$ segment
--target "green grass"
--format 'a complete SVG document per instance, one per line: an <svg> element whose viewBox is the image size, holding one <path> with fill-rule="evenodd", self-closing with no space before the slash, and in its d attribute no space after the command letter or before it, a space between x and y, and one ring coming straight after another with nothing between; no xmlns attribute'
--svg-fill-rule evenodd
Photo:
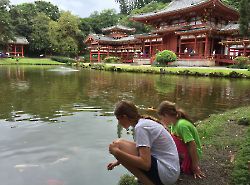
<svg viewBox="0 0 250 185"><path fill-rule="evenodd" d="M9 58L5 59L0 59L0 65L66 65L63 63L57 62L55 61L50 60L52 59L46 58L20 58L16 59Z"/></svg>
<svg viewBox="0 0 250 185"><path fill-rule="evenodd" d="M243 78L250 78L250 73L247 69L241 70L229 68L228 69L222 68L224 69L216 68L212 68L206 67L208 68L192 67L187 67L189 68L181 67L161 67L143 66L123 65L103 64L89 64L85 63L87 64L82 64L83 67L90 67L93 69L111 71L128 72L143 73L164 74L184 75L197 76L203 76L218 77L222 77Z"/></svg>

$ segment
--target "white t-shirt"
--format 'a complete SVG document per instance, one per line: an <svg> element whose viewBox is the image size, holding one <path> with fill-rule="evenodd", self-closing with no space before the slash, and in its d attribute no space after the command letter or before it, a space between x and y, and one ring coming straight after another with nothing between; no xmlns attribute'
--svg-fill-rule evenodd
<svg viewBox="0 0 250 185"><path fill-rule="evenodd" d="M136 147L149 147L151 151L151 155L155 157L157 160L158 170L159 176L163 184L166 185L174 184L177 180L179 176L180 172L179 159L177 149L175 144L171 136L167 130L160 124L148 119L140 119L136 125L135 128L135 137Z"/></svg>

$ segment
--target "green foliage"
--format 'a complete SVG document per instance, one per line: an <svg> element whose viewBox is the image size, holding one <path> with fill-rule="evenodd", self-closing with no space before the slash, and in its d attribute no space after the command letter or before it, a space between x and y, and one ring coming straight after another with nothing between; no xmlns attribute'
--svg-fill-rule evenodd
<svg viewBox="0 0 250 185"><path fill-rule="evenodd" d="M5 45L8 41L9 39L13 39L13 34L12 29L13 31L11 24L11 20L10 15L8 11L9 7L10 7L9 0L1 0L0 3L0 45Z"/></svg>
<svg viewBox="0 0 250 185"><path fill-rule="evenodd" d="M30 36L30 43L29 45L31 50L39 54L44 53L46 53L51 50L49 49L51 48L50 45L49 36L48 34L50 18L46 15L44 13L40 13L36 15L32 21L33 23L32 28L32 32Z"/></svg>
<svg viewBox="0 0 250 185"><path fill-rule="evenodd" d="M60 54L66 56L75 56L77 55L79 51L78 46L78 41L77 39L80 33L81 33L79 29L79 22L80 24L79 18L73 15L69 12L62 12L61 16L58 21L59 22L51 21L49 24L49 29L48 33L51 46L53 53Z"/></svg>
<svg viewBox="0 0 250 185"><path fill-rule="evenodd" d="M119 57L109 56L111 57L107 57L104 59L104 63L119 63L120 62L120 58Z"/></svg>
<svg viewBox="0 0 250 185"><path fill-rule="evenodd" d="M152 12L158 11L166 7L168 5L164 4L166 3L153 1L143 7L142 8L138 8L131 11L131 15L142 14Z"/></svg>
<svg viewBox="0 0 250 185"><path fill-rule="evenodd" d="M166 64L170 62L176 61L177 59L177 57L175 53L169 50L163 50L165 51L158 52L156 56L156 62L158 62L160 64Z"/></svg>
<svg viewBox="0 0 250 185"><path fill-rule="evenodd" d="M232 175L232 180L233 184L237 185L241 185L248 184L250 181L250 176L249 171L250 163L250 129L249 127L247 134L244 144L241 146L241 150L238 152L235 164Z"/></svg>
<svg viewBox="0 0 250 185"><path fill-rule="evenodd" d="M60 56L53 56L52 55L51 60L63 63L74 63L77 61L71 58Z"/></svg>
<svg viewBox="0 0 250 185"><path fill-rule="evenodd" d="M50 3L51 2L42 1L38 0L40 1L34 1L37 13L42 13L46 14L49 18L55 21L59 19L60 15L59 8L56 6Z"/></svg>
<svg viewBox="0 0 250 185"><path fill-rule="evenodd" d="M250 23L250 1L248 0L241 0L240 5L240 21L239 19L240 25L240 33L243 35L241 36L250 37L250 30L249 32L250 26L249 27Z"/></svg>
<svg viewBox="0 0 250 185"><path fill-rule="evenodd" d="M237 57L233 60L237 63L234 65L239 67L238 68L244 69L248 67L248 65L250 62L250 61L249 57L240 56L238 57Z"/></svg>
<svg viewBox="0 0 250 185"><path fill-rule="evenodd" d="M100 13L96 11L91 14L90 17L86 18L84 18L82 22L89 25L88 28L88 33L91 32L98 33L96 34L102 33L102 28L103 28L115 25L118 23L119 16L117 14L115 9L106 9L108 10L104 10L101 12ZM81 28L83 27L82 25Z"/></svg>
<svg viewBox="0 0 250 185"><path fill-rule="evenodd" d="M223 2L224 2L232 7L236 9L239 9L241 0L223 0Z"/></svg>
<svg viewBox="0 0 250 185"><path fill-rule="evenodd" d="M134 28L136 29L136 33L144 33L148 32L152 30L151 26L146 25L138 22L134 22L129 20L130 17L125 15L121 15L120 18L119 23L122 25L127 26L133 28Z"/></svg>
<svg viewBox="0 0 250 185"><path fill-rule="evenodd" d="M162 3L168 3L172 1L170 0L157 0L153 1L149 0L116 0L120 5L120 9L122 14L127 14L127 15L131 13L134 9L139 9L144 7L153 2Z"/></svg>
<svg viewBox="0 0 250 185"><path fill-rule="evenodd" d="M119 182L118 185L138 185L137 181L134 176L133 176L126 174L121 177Z"/></svg>

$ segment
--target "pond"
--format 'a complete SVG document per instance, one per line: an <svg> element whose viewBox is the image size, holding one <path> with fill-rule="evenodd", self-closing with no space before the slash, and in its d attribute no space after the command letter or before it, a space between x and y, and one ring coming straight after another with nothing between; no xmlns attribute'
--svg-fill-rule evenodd
<svg viewBox="0 0 250 185"><path fill-rule="evenodd" d="M229 79L201 78L177 76L124 73L116 73L83 69L74 69L62 67L30 66L0 66L0 73L0 172L1 184L8 185L96 185L104 184L113 185L118 183L121 175L127 173L121 166L112 171L106 171L106 164L115 159L108 153L108 144L119 136L131 139L133 137L117 127L117 123L112 113L115 103L122 99L134 101L143 113L155 115L146 108L155 107L164 99L176 102L195 120L201 120L214 113L219 113L232 108L249 105L250 101L250 80L240 79Z"/></svg>

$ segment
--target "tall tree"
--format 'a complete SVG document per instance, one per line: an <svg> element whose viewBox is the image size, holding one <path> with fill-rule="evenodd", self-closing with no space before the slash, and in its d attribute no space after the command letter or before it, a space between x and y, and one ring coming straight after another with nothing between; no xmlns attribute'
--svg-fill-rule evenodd
<svg viewBox="0 0 250 185"><path fill-rule="evenodd" d="M240 25L240 32L243 36L248 37L250 36L250 30L249 32L250 26L250 1L248 0L241 0L240 7L240 21L239 19Z"/></svg>
<svg viewBox="0 0 250 185"><path fill-rule="evenodd" d="M78 42L77 38L78 38L80 33L81 33L79 29L79 18L73 15L69 12L62 12L58 22L52 20L49 24L49 38L51 45L51 47L54 52L54 53L66 56L74 56L78 55L79 50L78 46Z"/></svg>
<svg viewBox="0 0 250 185"><path fill-rule="evenodd" d="M10 11L12 22L12 23L14 26L14 31L16 35L23 36L27 38L29 41L29 36L31 35L32 29L32 20L36 15L37 14L35 6L33 3L25 3L17 5L11 7Z"/></svg>
<svg viewBox="0 0 250 185"><path fill-rule="evenodd" d="M9 0L1 0L0 3L0 45L5 45L7 43L9 39L13 39L13 36L11 22L10 15L8 10L10 5L9 2Z"/></svg>
<svg viewBox="0 0 250 185"><path fill-rule="evenodd" d="M58 7L54 5L49 2L43 1L35 1L35 5L36 9L37 12L44 13L51 19L55 21L59 19L60 15L59 9Z"/></svg>
<svg viewBox="0 0 250 185"><path fill-rule="evenodd" d="M50 47L49 46L50 44L48 36L49 24L49 23L51 20L48 16L43 13L38 13L36 17L32 20L32 32L30 36L30 42L29 47L30 45L30 50L38 54L42 54L41 53L45 54L50 51Z"/></svg>
<svg viewBox="0 0 250 185"><path fill-rule="evenodd" d="M148 4L152 2L156 2L167 3L171 2L171 0L153 0L155 1L147 0L115 0L116 2L120 4L120 9L122 14L130 14L131 11L135 9L141 8Z"/></svg>
<svg viewBox="0 0 250 185"><path fill-rule="evenodd" d="M112 26L118 23L119 17L114 9L106 9L99 13L97 12L92 13L89 18L87 18L92 31L95 33L102 33L101 29L107 27Z"/></svg>

